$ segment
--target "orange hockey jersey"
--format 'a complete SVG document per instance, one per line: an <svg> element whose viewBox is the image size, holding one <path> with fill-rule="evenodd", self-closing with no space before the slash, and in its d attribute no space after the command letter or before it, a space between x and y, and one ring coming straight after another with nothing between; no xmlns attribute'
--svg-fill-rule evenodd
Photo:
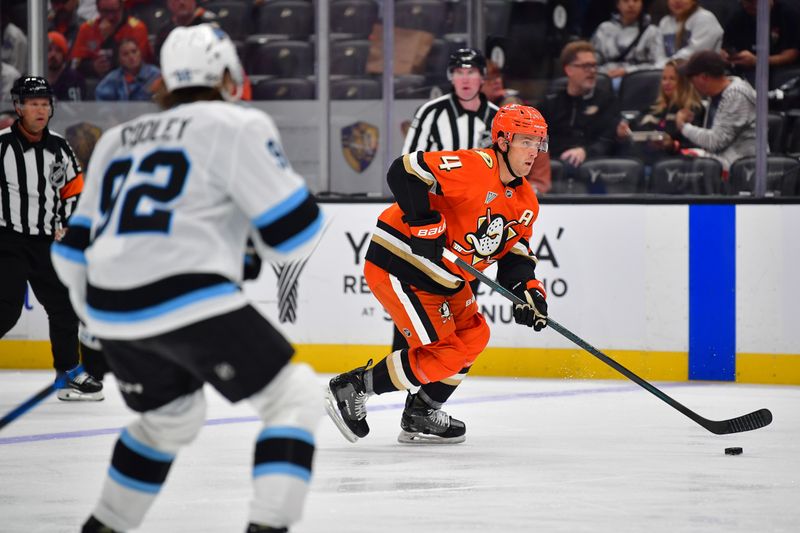
<svg viewBox="0 0 800 533"><path fill-rule="evenodd" d="M467 150L411 153L403 156L390 169L390 183L399 179L418 180L427 186L430 209L440 212L446 222L447 247L480 270L499 260L501 270L504 262L518 272L514 279L531 279L536 260L530 250L532 226L538 215L539 205L533 188L523 179L516 179L507 185L501 183L497 156L492 148ZM438 294L453 294L462 287L465 279L469 280L473 277L445 259L436 262L411 254L409 225L403 221L404 213L398 203L394 203L380 215L365 258L403 281L424 290Z"/></svg>

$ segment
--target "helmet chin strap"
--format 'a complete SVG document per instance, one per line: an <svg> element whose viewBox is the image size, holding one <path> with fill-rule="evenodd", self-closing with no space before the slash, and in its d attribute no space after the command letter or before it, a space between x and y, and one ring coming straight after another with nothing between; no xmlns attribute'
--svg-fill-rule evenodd
<svg viewBox="0 0 800 533"><path fill-rule="evenodd" d="M501 150L498 143L498 149L501 153L505 164L509 172L514 178L520 179L523 177L516 174L513 169L510 163L508 156L508 152L510 149L510 144L507 140L508 145L506 151Z"/></svg>

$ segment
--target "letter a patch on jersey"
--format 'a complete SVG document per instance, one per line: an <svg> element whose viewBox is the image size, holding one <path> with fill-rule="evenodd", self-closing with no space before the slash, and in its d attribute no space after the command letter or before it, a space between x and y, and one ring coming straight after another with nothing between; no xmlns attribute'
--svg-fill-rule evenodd
<svg viewBox="0 0 800 533"><path fill-rule="evenodd" d="M488 204L492 201L498 196L497 193L490 191L488 191L486 197L485 204Z"/></svg>

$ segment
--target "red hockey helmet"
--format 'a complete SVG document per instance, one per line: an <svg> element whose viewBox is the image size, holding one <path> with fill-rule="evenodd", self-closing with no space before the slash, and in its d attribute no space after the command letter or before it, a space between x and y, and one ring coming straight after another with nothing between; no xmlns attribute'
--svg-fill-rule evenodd
<svg viewBox="0 0 800 533"><path fill-rule="evenodd" d="M515 104L509 104L501 107L496 114L492 123L492 142L496 143L499 137L505 137L510 143L515 134L527 134L541 137L543 141L543 149L540 151L546 151L547 129L547 124L540 112L536 109L530 106Z"/></svg>

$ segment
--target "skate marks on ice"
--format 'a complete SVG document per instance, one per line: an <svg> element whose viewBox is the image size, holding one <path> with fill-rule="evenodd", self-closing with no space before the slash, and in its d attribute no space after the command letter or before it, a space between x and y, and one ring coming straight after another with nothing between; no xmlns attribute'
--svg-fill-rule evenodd
<svg viewBox="0 0 800 533"><path fill-rule="evenodd" d="M800 515L796 502L800 480L800 460L794 453L800 440L800 387L697 383L659 384L672 390L680 400L712 417L725 418L761 403L770 405L776 421L758 432L716 436L691 423L637 387L620 381L581 381L469 378L446 407L467 425L467 442L452 446L409 446L396 443L405 396L399 393L373 397L368 404L370 435L354 444L345 441L329 419L321 414L311 491L304 518L293 533L337 532L358 533L422 531L449 533L475 531L521 532L536 531L686 531L767 532L794 531ZM123 405L112 379L108 384L105 402L97 404L48 401L0 433L0 531L75 531L92 508L100 490L116 433L134 417ZM249 460L260 425L246 403L230 406L208 388L209 419L196 442L181 452L159 499L138 532L212 531L243 531L251 492ZM50 372L0 372L0 409L9 409L48 379ZM725 447L743 447L743 455L724 455ZM329 376L320 376L320 397Z"/></svg>

